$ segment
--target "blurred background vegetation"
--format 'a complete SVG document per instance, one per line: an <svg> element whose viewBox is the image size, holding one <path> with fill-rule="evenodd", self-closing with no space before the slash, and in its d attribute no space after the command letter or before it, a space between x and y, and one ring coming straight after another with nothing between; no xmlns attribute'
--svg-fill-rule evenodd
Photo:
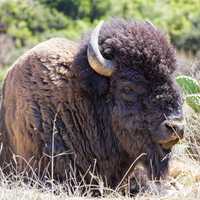
<svg viewBox="0 0 200 200"><path fill-rule="evenodd" d="M140 20L149 20L168 34L170 39L176 48L182 52L188 53L191 55L197 55L200 51L200 0L119 0L121 1L113 0L0 0L0 80L3 77L8 66L10 66L19 55L39 42L55 36L65 37L76 40L80 37L82 33L95 26L100 19L107 19L115 16Z"/></svg>

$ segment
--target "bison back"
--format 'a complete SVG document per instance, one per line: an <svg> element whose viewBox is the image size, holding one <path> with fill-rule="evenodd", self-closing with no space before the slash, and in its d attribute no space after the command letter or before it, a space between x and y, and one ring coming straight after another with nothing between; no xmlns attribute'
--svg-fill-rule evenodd
<svg viewBox="0 0 200 200"><path fill-rule="evenodd" d="M58 119L56 120L59 104L63 102L68 92L69 85L69 81L72 77L71 67L77 47L76 43L60 38L54 38L38 45L26 53L17 60L10 69L4 82L3 87L0 117L0 129L3 148L1 155L1 164L11 162L20 170L22 170L29 165L33 169L44 169L48 166L49 160L47 155L51 155L52 151L52 136L55 136L54 141L54 151L60 152L66 150L62 140L58 132L56 136L53 134L55 123L63 123ZM65 168L61 161L58 165L59 171L62 171L61 168Z"/></svg>

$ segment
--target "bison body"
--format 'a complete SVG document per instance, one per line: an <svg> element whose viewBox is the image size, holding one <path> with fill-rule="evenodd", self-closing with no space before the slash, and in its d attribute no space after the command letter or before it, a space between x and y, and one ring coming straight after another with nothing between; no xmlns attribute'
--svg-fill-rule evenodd
<svg viewBox="0 0 200 200"><path fill-rule="evenodd" d="M173 73L176 67L176 63L174 50L159 30L147 23L129 22L121 20L115 20L101 26L100 30L95 30L90 34L79 44L65 39L57 38L51 39L38 45L17 60L9 72L4 82L1 109L1 132L3 148L1 155L1 164L11 162L14 154L18 169L23 170L27 165L27 161L37 172L46 169L51 160L47 155L57 155L54 160L54 171L56 176L65 176L72 170L70 166L75 166L76 170L83 174L96 163L96 171L111 187L115 187L120 181L132 163L142 154L139 160L147 170L149 177L159 178L166 173L168 164L168 155L173 145L183 136L182 117L182 103L179 91L174 81ZM96 36L98 40L98 50L93 43Z"/></svg>

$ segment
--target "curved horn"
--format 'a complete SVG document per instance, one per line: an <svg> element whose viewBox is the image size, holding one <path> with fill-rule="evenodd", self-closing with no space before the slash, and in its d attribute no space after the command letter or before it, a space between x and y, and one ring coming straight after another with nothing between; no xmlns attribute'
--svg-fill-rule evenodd
<svg viewBox="0 0 200 200"><path fill-rule="evenodd" d="M104 58L100 52L98 45L98 39L100 30L104 22L102 21L100 21L100 22L93 31L91 35L91 37L88 46L87 53L88 61L92 69L97 72L97 73L107 77L111 76L114 70L114 65L113 61L109 60Z"/></svg>

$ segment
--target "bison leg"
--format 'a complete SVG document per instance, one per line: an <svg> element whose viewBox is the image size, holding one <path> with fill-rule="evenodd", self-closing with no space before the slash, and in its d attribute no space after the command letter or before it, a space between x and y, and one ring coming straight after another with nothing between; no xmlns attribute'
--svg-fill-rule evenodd
<svg viewBox="0 0 200 200"><path fill-rule="evenodd" d="M67 168L65 163L69 163L68 159L64 155L60 156L58 155L64 153L65 149L64 144L58 130L55 134L53 131L53 125L55 114L51 109L44 109L33 101L21 99L19 97L19 102L12 102L12 104L17 106L7 106L4 112L2 130L3 130L4 142L3 140L6 155L2 156L2 163L7 163L12 160L15 167L19 172L26 171L34 171L34 173L41 174L45 171L49 172L52 168L51 167L52 154L53 152L54 164L54 174L65 174L63 170ZM22 102L27 102L25 103L22 106ZM52 138L54 142L52 145Z"/></svg>

